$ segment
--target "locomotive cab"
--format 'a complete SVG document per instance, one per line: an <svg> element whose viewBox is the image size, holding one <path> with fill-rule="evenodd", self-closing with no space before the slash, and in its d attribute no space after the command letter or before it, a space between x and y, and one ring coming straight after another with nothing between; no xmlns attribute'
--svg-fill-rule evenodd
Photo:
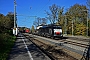
<svg viewBox="0 0 90 60"><path fill-rule="evenodd" d="M49 34L51 38L59 37L62 38L63 37L62 30L61 26L55 25L51 25L47 28L49 28Z"/></svg>
<svg viewBox="0 0 90 60"><path fill-rule="evenodd" d="M63 37L62 30L61 26L55 26L53 27L54 37Z"/></svg>

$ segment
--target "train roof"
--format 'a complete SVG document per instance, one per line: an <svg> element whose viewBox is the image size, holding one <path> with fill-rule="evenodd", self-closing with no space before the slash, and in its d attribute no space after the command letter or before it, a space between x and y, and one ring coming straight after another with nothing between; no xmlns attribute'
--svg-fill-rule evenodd
<svg viewBox="0 0 90 60"><path fill-rule="evenodd" d="M38 29L42 27L44 27L40 25L39 27L38 25L36 29Z"/></svg>
<svg viewBox="0 0 90 60"><path fill-rule="evenodd" d="M39 28L63 28L61 26L57 25L45 25L41 27Z"/></svg>

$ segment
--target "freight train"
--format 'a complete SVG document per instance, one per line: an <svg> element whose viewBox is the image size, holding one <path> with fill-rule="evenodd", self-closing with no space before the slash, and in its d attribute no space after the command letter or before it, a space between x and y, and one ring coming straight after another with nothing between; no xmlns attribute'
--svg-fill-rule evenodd
<svg viewBox="0 0 90 60"><path fill-rule="evenodd" d="M46 25L42 26L38 26L36 32L37 35L48 37L53 38L58 37L62 38L63 37L62 28L61 26L57 25Z"/></svg>
<svg viewBox="0 0 90 60"><path fill-rule="evenodd" d="M19 27L19 32L24 33L31 33L31 30L29 28Z"/></svg>

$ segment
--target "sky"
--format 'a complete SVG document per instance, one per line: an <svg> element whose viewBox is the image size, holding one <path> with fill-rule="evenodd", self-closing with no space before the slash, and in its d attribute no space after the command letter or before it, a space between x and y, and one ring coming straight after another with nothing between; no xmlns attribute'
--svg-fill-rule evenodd
<svg viewBox="0 0 90 60"><path fill-rule="evenodd" d="M66 9L71 7L72 6L77 3L83 5L81 4L86 5L86 1L88 0L16 0L16 7L17 19L17 23L19 27L26 27L31 28L33 24L33 21L35 21L35 15L37 19L37 17L44 18L48 15L45 14L45 10L47 11L51 11L49 9L49 6L53 6L51 5L55 4L61 7L65 7L64 8L65 11ZM14 12L14 0L0 0L0 13L6 15L7 15L8 12Z"/></svg>

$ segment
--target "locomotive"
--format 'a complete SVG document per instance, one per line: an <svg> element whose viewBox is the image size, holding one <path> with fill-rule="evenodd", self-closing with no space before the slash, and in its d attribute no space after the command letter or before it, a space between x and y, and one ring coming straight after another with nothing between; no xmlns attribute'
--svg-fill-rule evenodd
<svg viewBox="0 0 90 60"><path fill-rule="evenodd" d="M53 38L58 37L62 38L63 37L62 28L61 26L57 25L53 25L49 24L51 25L38 26L37 29L37 30L36 34L42 36Z"/></svg>

